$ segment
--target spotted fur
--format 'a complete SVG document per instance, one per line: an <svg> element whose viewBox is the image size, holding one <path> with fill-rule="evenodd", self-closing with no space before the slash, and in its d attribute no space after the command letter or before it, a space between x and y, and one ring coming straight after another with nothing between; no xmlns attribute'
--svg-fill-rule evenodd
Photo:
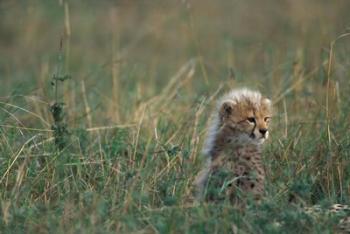
<svg viewBox="0 0 350 234"><path fill-rule="evenodd" d="M207 158L207 162L205 168L199 173L195 182L197 189L199 199L204 199L208 201L215 201L224 199L228 199L234 203L240 202L241 199L249 196L255 199L259 199L264 194L264 187L265 173L261 158L262 143L268 138L268 128L269 120L272 114L271 101L263 96L258 92L245 89L234 90L223 96L218 102L214 112L208 130L208 134L203 149L203 153Z"/></svg>

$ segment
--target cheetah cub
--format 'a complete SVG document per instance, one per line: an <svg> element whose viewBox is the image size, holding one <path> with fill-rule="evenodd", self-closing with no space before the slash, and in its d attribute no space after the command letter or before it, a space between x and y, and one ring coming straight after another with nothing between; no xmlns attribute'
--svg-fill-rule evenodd
<svg viewBox="0 0 350 234"><path fill-rule="evenodd" d="M268 128L269 123L272 113L272 105L270 100L264 97L258 92L247 89L234 90L223 96L218 102L217 107L213 114L209 127L208 135L204 145L203 154L208 158L207 165L196 177L195 184L197 191L197 198L200 200L211 201L228 200L234 204L239 204L249 197L259 200L264 193L264 187L265 173L261 157L262 145L269 135Z"/></svg>

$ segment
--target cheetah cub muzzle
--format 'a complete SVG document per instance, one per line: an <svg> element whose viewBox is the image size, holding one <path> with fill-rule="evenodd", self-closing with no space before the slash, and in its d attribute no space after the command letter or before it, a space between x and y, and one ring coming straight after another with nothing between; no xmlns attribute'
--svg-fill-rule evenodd
<svg viewBox="0 0 350 234"><path fill-rule="evenodd" d="M271 101L263 96L258 92L245 89L234 90L223 96L218 102L217 107L212 116L209 127L207 138L204 144L203 154L208 158L207 164L204 168L197 176L195 181L195 185L197 189L197 197L199 200L212 201L229 200L234 204L240 203L249 197L258 200L264 195L264 189L265 173L261 158L262 145L269 135L268 127L272 112Z"/></svg>

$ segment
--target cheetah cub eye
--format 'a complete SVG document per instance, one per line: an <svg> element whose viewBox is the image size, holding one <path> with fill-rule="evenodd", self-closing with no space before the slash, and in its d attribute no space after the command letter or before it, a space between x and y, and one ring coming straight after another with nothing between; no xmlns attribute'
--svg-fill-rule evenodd
<svg viewBox="0 0 350 234"><path fill-rule="evenodd" d="M255 123L256 122L255 117L248 117L247 120L249 123Z"/></svg>

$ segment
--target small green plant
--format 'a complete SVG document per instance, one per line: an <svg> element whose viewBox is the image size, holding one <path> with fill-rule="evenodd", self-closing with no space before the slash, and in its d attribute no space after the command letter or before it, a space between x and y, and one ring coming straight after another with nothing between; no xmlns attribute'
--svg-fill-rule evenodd
<svg viewBox="0 0 350 234"><path fill-rule="evenodd" d="M58 65L57 69L56 74L53 75L52 79L51 84L54 88L55 92L55 98L54 102L50 106L50 111L52 115L54 122L51 127L55 141L55 145L61 150L66 146L67 140L69 133L67 125L64 119L65 115L64 110L64 102L59 101L58 89L60 84L67 80L71 78L70 75L62 75L62 69L63 57L62 50L63 44L61 39L60 45L60 49L58 57Z"/></svg>

